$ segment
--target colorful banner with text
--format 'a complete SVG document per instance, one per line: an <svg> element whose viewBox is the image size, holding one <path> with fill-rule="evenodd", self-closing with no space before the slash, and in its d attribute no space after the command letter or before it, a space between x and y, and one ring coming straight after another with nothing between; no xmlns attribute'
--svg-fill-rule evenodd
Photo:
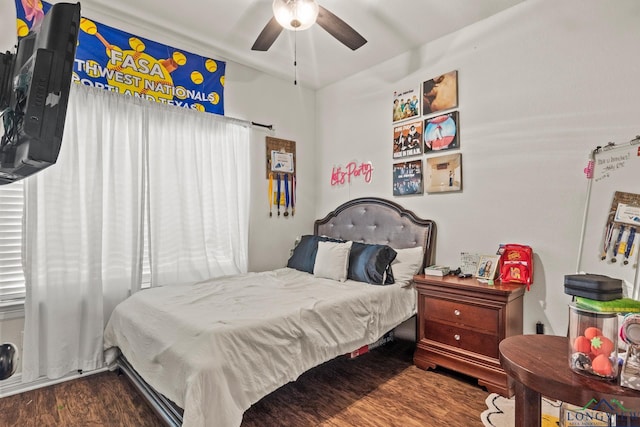
<svg viewBox="0 0 640 427"><path fill-rule="evenodd" d="M224 115L224 96L225 62L200 56L127 33L82 17L72 81L79 83L154 101L216 114ZM45 2L16 0L18 38L26 36L32 27L37 25L52 5Z"/></svg>

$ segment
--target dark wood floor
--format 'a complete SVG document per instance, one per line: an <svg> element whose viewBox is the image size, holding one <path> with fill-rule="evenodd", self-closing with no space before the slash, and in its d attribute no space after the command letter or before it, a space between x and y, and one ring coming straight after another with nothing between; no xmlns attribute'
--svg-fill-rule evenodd
<svg viewBox="0 0 640 427"><path fill-rule="evenodd" d="M369 426L382 427L440 426L463 427L482 426L479 415L486 407L485 400L489 393L476 385L472 379L443 370L423 371L412 365L412 346L402 342L394 342L355 359L339 358L304 373L296 382L286 385L258 402L245 413L242 427L289 426L294 427L318 426L333 427ZM110 372L107 372L0 399L0 426L70 426L163 426L161 422L126 378Z"/></svg>

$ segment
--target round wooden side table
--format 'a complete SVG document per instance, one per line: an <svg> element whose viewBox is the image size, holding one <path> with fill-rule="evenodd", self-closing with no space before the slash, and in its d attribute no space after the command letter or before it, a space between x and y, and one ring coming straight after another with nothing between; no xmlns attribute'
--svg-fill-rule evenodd
<svg viewBox="0 0 640 427"><path fill-rule="evenodd" d="M499 345L501 367L515 381L515 426L520 427L539 427L541 422L541 395L582 407L614 413L622 417L640 417L640 391L618 386L615 381L604 381L577 373L570 369L568 359L568 337L545 335L519 335L506 338Z"/></svg>

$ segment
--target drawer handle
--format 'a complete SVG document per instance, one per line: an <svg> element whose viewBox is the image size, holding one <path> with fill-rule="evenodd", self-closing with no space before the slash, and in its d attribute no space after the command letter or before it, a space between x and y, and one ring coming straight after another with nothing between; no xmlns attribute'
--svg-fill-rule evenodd
<svg viewBox="0 0 640 427"><path fill-rule="evenodd" d="M461 313L460 310L456 309L455 308L454 313L456 316L460 316Z"/></svg>
<svg viewBox="0 0 640 427"><path fill-rule="evenodd" d="M455 334L454 337L454 338L456 341L460 341L461 336L459 334Z"/></svg>

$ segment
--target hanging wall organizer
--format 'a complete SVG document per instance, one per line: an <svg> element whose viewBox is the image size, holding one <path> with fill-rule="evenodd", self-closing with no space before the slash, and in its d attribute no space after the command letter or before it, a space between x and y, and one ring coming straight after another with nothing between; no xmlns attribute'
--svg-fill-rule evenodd
<svg viewBox="0 0 640 427"><path fill-rule="evenodd" d="M268 191L269 213L270 217L287 217L295 215L297 182L296 179L296 142L267 136L266 139L266 177L268 181Z"/></svg>

